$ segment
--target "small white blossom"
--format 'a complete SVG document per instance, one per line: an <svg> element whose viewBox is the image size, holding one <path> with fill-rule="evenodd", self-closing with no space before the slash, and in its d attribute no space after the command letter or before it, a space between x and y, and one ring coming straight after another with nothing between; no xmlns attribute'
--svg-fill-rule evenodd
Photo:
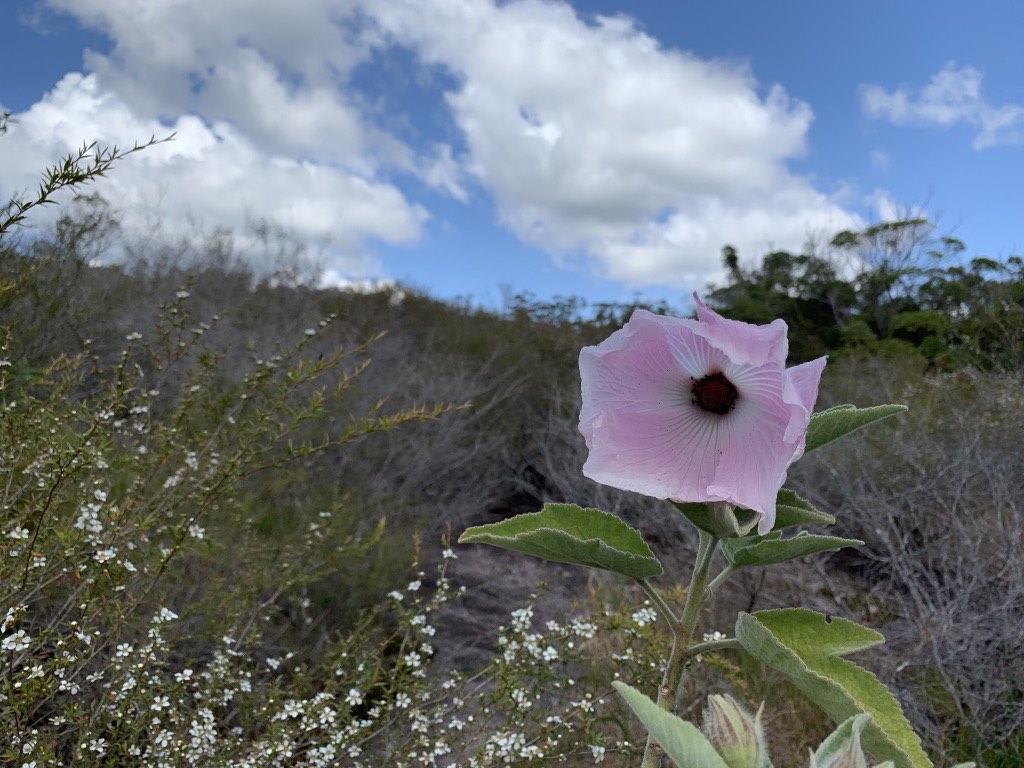
<svg viewBox="0 0 1024 768"><path fill-rule="evenodd" d="M634 612L631 617L635 624L641 627L655 622L657 618L657 612L652 608L648 606L645 606Z"/></svg>
<svg viewBox="0 0 1024 768"><path fill-rule="evenodd" d="M7 651L14 651L16 652L28 649L32 639L23 629L18 631L4 638L0 644L0 649Z"/></svg>
<svg viewBox="0 0 1024 768"><path fill-rule="evenodd" d="M152 623L156 624L169 622L177 619L179 616L172 611L162 606L157 613L152 619Z"/></svg>
<svg viewBox="0 0 1024 768"><path fill-rule="evenodd" d="M152 704L150 706L151 710L158 712L170 707L170 701L168 697L159 695L154 697Z"/></svg>
<svg viewBox="0 0 1024 768"><path fill-rule="evenodd" d="M418 652L410 652L403 657L405 664L410 667L415 669L421 666L421 658Z"/></svg>

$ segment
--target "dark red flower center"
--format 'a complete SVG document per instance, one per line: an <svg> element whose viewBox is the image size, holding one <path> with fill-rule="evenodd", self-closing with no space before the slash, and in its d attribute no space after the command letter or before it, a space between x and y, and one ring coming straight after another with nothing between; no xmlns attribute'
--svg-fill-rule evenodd
<svg viewBox="0 0 1024 768"><path fill-rule="evenodd" d="M692 384L692 398L691 402L706 411L720 415L725 415L733 409L739 397L738 391L734 384L721 372L715 372L707 375L700 379L691 378Z"/></svg>

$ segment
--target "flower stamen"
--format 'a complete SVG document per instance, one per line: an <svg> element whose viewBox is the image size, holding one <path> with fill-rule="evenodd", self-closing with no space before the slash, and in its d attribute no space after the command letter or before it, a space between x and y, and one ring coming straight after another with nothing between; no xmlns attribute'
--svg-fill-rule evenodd
<svg viewBox="0 0 1024 768"><path fill-rule="evenodd" d="M734 408L739 396L738 390L732 382L721 372L713 372L698 380L691 377L692 385L692 397L691 402L706 411L720 415L726 415Z"/></svg>

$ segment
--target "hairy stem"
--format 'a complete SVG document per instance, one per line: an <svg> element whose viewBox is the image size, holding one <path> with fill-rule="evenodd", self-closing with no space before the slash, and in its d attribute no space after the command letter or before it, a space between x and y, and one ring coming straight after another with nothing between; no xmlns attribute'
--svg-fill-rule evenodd
<svg viewBox="0 0 1024 768"><path fill-rule="evenodd" d="M690 585L687 591L682 618L677 620L659 595L655 598L653 588L641 581L641 586L652 599L671 619L673 642L662 683L658 688L657 704L667 711L672 711L675 699L674 693L680 687L689 646L704 599L710 565L715 551L717 540L710 534L700 530L700 540ZM662 751L649 734L641 768L660 768L662 761Z"/></svg>
<svg viewBox="0 0 1024 768"><path fill-rule="evenodd" d="M712 652L722 650L739 650L743 647L736 638L726 638L719 640L708 641L691 645L684 654L682 654L684 663L704 653Z"/></svg>
<svg viewBox="0 0 1024 768"><path fill-rule="evenodd" d="M679 624L679 620L661 595L652 586L646 579L636 579L638 584L669 624L674 635Z"/></svg>
<svg viewBox="0 0 1024 768"><path fill-rule="evenodd" d="M734 573L739 570L739 566L730 563L715 577L710 582L706 588L709 598L716 591L719 586L723 583Z"/></svg>

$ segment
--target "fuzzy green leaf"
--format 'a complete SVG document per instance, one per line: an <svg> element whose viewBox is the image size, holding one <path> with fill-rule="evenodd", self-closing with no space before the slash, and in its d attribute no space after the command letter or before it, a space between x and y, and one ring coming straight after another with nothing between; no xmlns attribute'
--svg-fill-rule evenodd
<svg viewBox="0 0 1024 768"><path fill-rule="evenodd" d="M819 511L815 507L791 490L781 489L777 495L776 508L776 520L773 527L773 531L802 524L817 524L830 525L835 523L835 519L832 515Z"/></svg>
<svg viewBox="0 0 1024 768"><path fill-rule="evenodd" d="M729 768L726 763L699 729L692 724L663 709L648 697L624 683L616 681L612 684L651 734L654 739L679 768Z"/></svg>
<svg viewBox="0 0 1024 768"><path fill-rule="evenodd" d="M899 768L931 768L931 763L893 695L872 673L840 657L884 642L883 636L873 630L841 618L832 618L804 609L781 609L740 615L736 624L736 636L743 648L763 663L783 673L806 695L838 723L861 713L869 713L873 718L862 734L864 746L877 758L894 761Z"/></svg>
<svg viewBox="0 0 1024 768"><path fill-rule="evenodd" d="M634 578L645 578L662 574L663 568L639 533L612 514L591 508L584 508L570 504L546 504L540 512L517 515L497 523L469 528L459 537L459 543L485 543L554 561L579 564L605 569Z"/></svg>
<svg viewBox="0 0 1024 768"><path fill-rule="evenodd" d="M806 439L805 452L809 452L846 434L877 421L908 410L906 405L891 404L860 408L848 404L836 406L810 416Z"/></svg>
<svg viewBox="0 0 1024 768"><path fill-rule="evenodd" d="M794 536L782 540L780 531L775 531L764 536L754 536L741 539L724 540L722 544L723 554L736 566L760 566L774 564L817 553L838 550L845 547L863 545L864 541L801 532Z"/></svg>

